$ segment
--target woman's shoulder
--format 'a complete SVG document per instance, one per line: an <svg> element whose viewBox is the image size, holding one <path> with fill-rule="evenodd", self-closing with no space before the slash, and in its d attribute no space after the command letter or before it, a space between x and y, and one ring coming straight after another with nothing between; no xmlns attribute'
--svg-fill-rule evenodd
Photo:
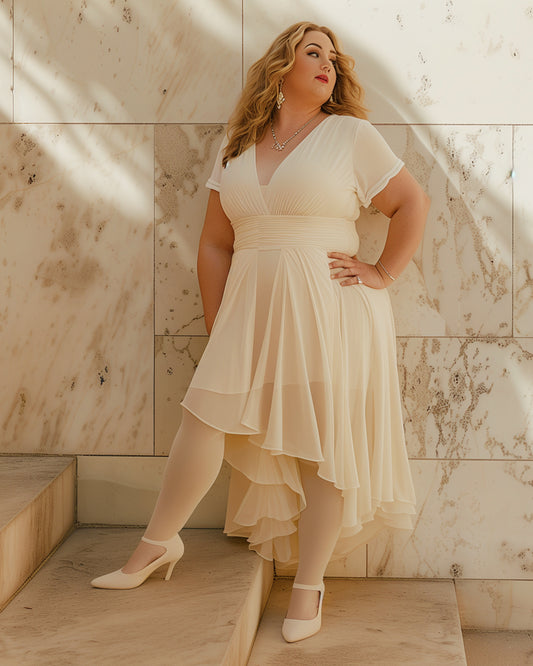
<svg viewBox="0 0 533 666"><path fill-rule="evenodd" d="M332 114L335 119L335 125L343 129L348 132L356 133L362 127L367 126L371 126L371 124L368 120L349 115L344 115Z"/></svg>

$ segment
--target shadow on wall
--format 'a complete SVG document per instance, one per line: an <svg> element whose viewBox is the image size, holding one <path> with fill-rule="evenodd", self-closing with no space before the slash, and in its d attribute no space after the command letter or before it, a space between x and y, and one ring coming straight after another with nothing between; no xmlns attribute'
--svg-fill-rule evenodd
<svg viewBox="0 0 533 666"><path fill-rule="evenodd" d="M50 15L27 0L15 0L15 33L14 118L19 125L3 125L2 246L0 269L7 296L0 308L3 358L9 380L0 390L0 417L7 450L15 452L51 452L152 454L153 362L153 123L225 123L242 85L242 3L232 0L205 3L71 2L62 14ZM406 95L387 70L356 42L345 40L345 50L353 55L372 98L397 119L398 127L381 128L387 140L434 199L423 244L394 295L400 335L511 335L510 288L511 248L510 185L495 162L506 149L510 160L510 135L503 137L498 128L433 128L401 125L424 122L424 106L409 105L409 118L402 117ZM386 234L386 220L371 210L358 224L370 257ZM288 24L279 13L258 25L250 22L245 45L268 42ZM329 17L332 29L342 28L345 16ZM8 6L2 3L2 34L6 33ZM2 99L9 99L5 67ZM10 122L9 105L3 104L4 121ZM372 81L365 80L364 71L372 72Z"/></svg>

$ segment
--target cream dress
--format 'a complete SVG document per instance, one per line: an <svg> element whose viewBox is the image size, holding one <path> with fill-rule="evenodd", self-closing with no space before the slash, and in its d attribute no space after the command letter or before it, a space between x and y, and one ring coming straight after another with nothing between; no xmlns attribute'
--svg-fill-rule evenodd
<svg viewBox="0 0 533 666"><path fill-rule="evenodd" d="M206 423L226 433L225 457L232 467L225 528L227 535L247 537L251 548L265 558L291 564L298 561L298 518L306 505L297 458L318 463L318 474L341 490L344 498L342 528L332 559L342 558L385 526L411 529L415 499L404 440L396 361L394 324L388 292L359 285L344 287L330 277L328 251L340 251L354 256L360 245L354 222L362 205L366 205L403 166L371 123L351 117L331 115L322 121L283 160L266 186L259 185L253 146L221 168L222 146L207 186L220 192L221 203L235 231L234 252L222 302L208 343L182 405Z"/></svg>

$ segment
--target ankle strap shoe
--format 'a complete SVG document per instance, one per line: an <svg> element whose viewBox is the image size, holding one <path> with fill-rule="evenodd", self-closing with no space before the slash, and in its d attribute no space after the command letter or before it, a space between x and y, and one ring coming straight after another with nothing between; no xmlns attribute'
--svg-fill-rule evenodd
<svg viewBox="0 0 533 666"><path fill-rule="evenodd" d="M322 605L325 589L323 581L320 585L307 585L294 583L292 588L301 589L314 590L319 591L319 598L318 609L316 617L309 620L302 620L289 618L285 618L282 627L282 635L286 642L295 642L309 637L317 633L321 627L321 619Z"/></svg>
<svg viewBox="0 0 533 666"><path fill-rule="evenodd" d="M183 555L184 550L184 546L180 536L177 534L169 540L163 541L157 541L149 539L143 536L141 540L151 544L161 546L166 548L165 552L155 560L139 571L132 573L125 573L120 569L94 579L90 582L93 587L108 589L131 589L139 586L157 569L165 564L169 564L165 579L167 582L169 580L175 565Z"/></svg>

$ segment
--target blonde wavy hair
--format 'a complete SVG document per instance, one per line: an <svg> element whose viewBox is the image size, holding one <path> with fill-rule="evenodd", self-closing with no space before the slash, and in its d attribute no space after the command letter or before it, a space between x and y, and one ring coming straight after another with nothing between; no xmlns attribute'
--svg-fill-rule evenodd
<svg viewBox="0 0 533 666"><path fill-rule="evenodd" d="M299 22L289 27L276 38L263 57L253 64L249 70L245 86L235 109L230 118L227 131L228 141L222 161L224 167L229 160L238 156L262 138L274 114L279 84L284 75L293 68L295 60L295 51L307 32L312 30L321 32L328 36L336 51L336 66L337 78L331 99L322 105L322 110L329 114L349 115L365 119L367 110L363 105L364 92L354 71L354 59L342 52L337 37L329 28L309 22Z"/></svg>

